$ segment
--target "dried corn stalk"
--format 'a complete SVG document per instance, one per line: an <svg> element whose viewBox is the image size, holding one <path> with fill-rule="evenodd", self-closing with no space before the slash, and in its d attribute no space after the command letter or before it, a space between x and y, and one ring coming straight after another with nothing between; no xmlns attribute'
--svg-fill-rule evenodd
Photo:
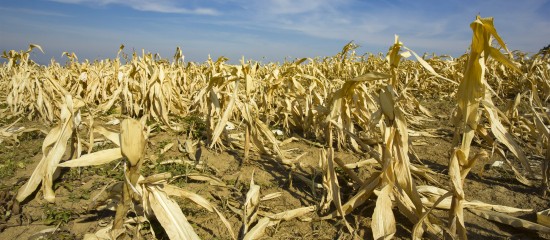
<svg viewBox="0 0 550 240"><path fill-rule="evenodd" d="M54 202L55 198L55 194L52 188L54 178L54 174L57 169L59 163L66 152L67 145L70 139L79 145L79 140L73 139L78 137L76 134L76 130L80 123L80 108L84 106L84 102L72 98L70 94L64 97L64 103L61 107L60 121L59 125L50 130L44 141L42 148L42 152L43 156L27 182L18 190L17 201L21 202L34 192L41 182L45 201ZM81 147L77 146L77 150Z"/></svg>
<svg viewBox="0 0 550 240"><path fill-rule="evenodd" d="M504 43L496 31L494 27L492 18L482 18L478 16L474 22L470 25L473 31L472 42L470 48L467 65L465 66L464 77L459 85L457 95L457 101L458 109L454 118L455 130L455 134L453 140L454 148L452 151L449 166L449 174L452 183L453 199L449 215L449 234L453 236L457 235L459 239L466 239L466 229L464 223L463 205L465 197L463 187L464 181L468 173L476 161L482 158L488 158L488 153L482 152L471 158L469 156L471 143L475 135L480 115L479 105L482 99L486 97L487 87L485 77L486 62L490 56L499 61L504 63L510 67L517 68L496 49L491 46L493 36L503 48L505 47ZM514 141L509 138L504 138L506 131L497 125L497 119L494 115L490 115L491 122L492 126L495 126L493 131L499 140L505 140L504 144ZM492 107L485 103L483 107L490 108L489 113L492 114ZM512 145L506 144L513 150L519 149ZM520 158L523 164L525 159ZM530 170L528 166L523 165Z"/></svg>
<svg viewBox="0 0 550 240"><path fill-rule="evenodd" d="M129 118L131 119L125 119L121 122L120 137L120 147L122 156L128 161L124 161L124 186L122 192L122 200L117 204L116 213L113 225L113 231L121 229L128 210L132 204L133 200L138 198L134 193L140 173L140 168L143 162L142 160L145 149L147 138L144 132L144 125L138 120ZM149 196L149 201L166 201L166 206L162 206L162 210L166 210L167 206L174 208L174 204L163 195L153 189L151 189L153 197ZM172 218L171 214L166 216ZM159 212L161 209L157 209Z"/></svg>

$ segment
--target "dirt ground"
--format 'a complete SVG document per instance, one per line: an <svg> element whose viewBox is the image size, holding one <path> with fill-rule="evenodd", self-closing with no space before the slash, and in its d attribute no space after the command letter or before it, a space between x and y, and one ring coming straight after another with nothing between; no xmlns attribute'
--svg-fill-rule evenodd
<svg viewBox="0 0 550 240"><path fill-rule="evenodd" d="M0 143L0 239L80 239L87 233L92 233L112 222L115 211L99 208L104 202L93 199L103 188L122 178L122 174L116 163L95 167L64 169L55 183L56 203L51 205L44 201L40 191L19 206L15 206L12 200L18 189L29 177L41 158L41 145L45 135L39 132L25 133L17 145ZM281 191L280 197L260 202L262 212L277 213L301 207L318 205L320 201L320 192L301 180L287 168L254 153L248 163L242 163L242 150L213 151L201 146L197 156L202 163L200 167L176 163L159 164L167 160L188 159L177 147L177 140L184 137L170 132L160 132L150 138L147 153L148 161L143 168L142 175L148 175L159 172L170 172L177 177L171 183L203 196L216 205L231 223L234 231L238 232L242 223L240 215L235 210L244 199L253 173L255 183L261 186L261 196ZM534 180L536 186L530 187L518 183L509 167L488 167L497 157L486 163L478 163L467 177L465 191L467 200L475 200L519 208L529 208L535 211L514 215L527 220L536 221L536 212L550 208L549 197L543 198L539 192L540 180ZM418 159L412 158L415 164L424 165L436 172L434 177L443 188L449 189L447 170L453 129L450 125L449 114L452 110L444 101L425 102L426 107L432 111L437 119L422 127L438 129L439 137L410 137L411 145ZM313 213L304 218L286 221L268 228L263 239L353 239L341 220L316 220L320 213ZM465 218L469 239L550 239L550 235L545 235L489 221L465 209ZM230 239L225 228L218 217L187 200L177 200L187 218L202 239ZM302 170L295 171L320 183L321 178L307 166L317 166L321 148L304 141L296 141L282 147L298 155L306 153L300 160ZM373 198L345 218L357 230L360 238L371 239L370 222L375 202ZM398 224L396 239L410 239L412 224L393 206ZM203 181L196 181L185 176L189 173L198 173L214 176L222 180L227 186L216 186ZM335 155L347 163L363 160L367 157L353 152L339 151ZM147 226L143 231L145 238L154 238L149 232L153 228L158 239L168 239L157 224L153 222L147 231ZM368 166L357 171L359 175L365 178L377 168ZM527 152L533 166L539 166L542 156ZM435 210L435 215L446 220L447 211ZM176 144L166 152L160 155L160 150L172 142ZM17 125L28 127L40 125L35 122L24 122ZM472 152L484 145L477 139ZM347 200L346 186L343 186L343 198ZM515 161L511 154L508 159Z"/></svg>

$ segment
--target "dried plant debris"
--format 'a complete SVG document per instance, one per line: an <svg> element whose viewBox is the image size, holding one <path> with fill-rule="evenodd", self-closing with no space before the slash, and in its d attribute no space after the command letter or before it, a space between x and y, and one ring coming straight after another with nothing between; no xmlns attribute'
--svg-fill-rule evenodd
<svg viewBox="0 0 550 240"><path fill-rule="evenodd" d="M198 239L201 232L184 202L213 215L223 229L216 232L218 238L259 239L288 221L309 221L312 225L331 219L333 226L351 237L390 239L399 235L399 221L409 221L411 239L438 238L467 239L466 210L482 218L541 234L548 234L548 209L526 209L479 201L470 193L468 180L476 173L476 180L520 184L525 193L534 189L543 200L550 193L550 108L550 63L547 54L528 55L508 49L491 19L478 17L471 23L472 39L467 55L459 57L418 55L396 36L386 55L356 54L357 45L350 41L336 56L264 64L243 59L239 64L230 64L225 56L200 63L185 63L181 49L177 49L173 61L148 53L126 55L121 47L116 59L79 62L75 53L63 53L69 60L65 66L55 63L43 67L30 59L30 52L43 49L34 43L25 51L3 52L6 61L0 68L0 144L7 149L22 145L27 132L40 131L45 134L38 163L16 192L0 191L0 227L5 227L11 216L20 214L20 207L37 198L56 205L60 170L106 168L119 178L103 183L88 209L116 210L115 219L86 235L84 239L110 239L140 237L144 231L154 237L159 228L147 227L157 221L169 239ZM419 149L434 152L432 148L444 148L444 166L429 165L417 155ZM300 204L286 206L286 189L293 178L299 180L296 189L306 184L304 195L294 194ZM270 167L269 172L275 178L268 181L258 180L257 166ZM220 170L220 154L230 154L238 163ZM26 126L24 118L42 122L49 130ZM532 213L538 211L538 223L518 217L518 213ZM433 102L453 105L447 109L438 109ZM369 236L359 230L358 223L370 229ZM357 161L339 157L343 153L356 157ZM194 184L202 186L199 192L186 187ZM359 216L369 219L368 224L356 220ZM499 166L484 171L483 164ZM57 230L45 229L40 236ZM260 195L271 187L269 194ZM295 148L307 144L307 149Z"/></svg>

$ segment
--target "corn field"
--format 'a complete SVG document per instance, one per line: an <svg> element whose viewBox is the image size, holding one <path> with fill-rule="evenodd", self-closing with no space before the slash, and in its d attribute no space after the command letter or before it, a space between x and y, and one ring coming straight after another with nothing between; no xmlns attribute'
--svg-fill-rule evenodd
<svg viewBox="0 0 550 240"><path fill-rule="evenodd" d="M329 238L360 239L391 239L397 236L415 239L467 239L469 235L468 216L476 216L540 236L550 236L549 212L540 211L535 219L524 218L522 214L537 214L535 210L478 201L475 195L467 195L471 177L490 178L489 173L471 171L500 161L513 177L514 182L529 189L542 199L548 200L550 188L550 53L546 50L533 55L509 50L493 25L493 19L477 17L471 24L472 40L466 54L457 58L416 53L396 36L387 53L358 55L354 42L347 43L335 56L297 59L280 63L264 63L242 59L239 64L229 64L227 58L209 59L202 63L186 62L183 51L178 47L170 60L145 51L126 54L122 45L116 58L81 62L75 53L63 53L67 60L65 64L53 60L47 65L36 64L30 57L31 52L47 50L33 44L26 50L4 52L2 56L6 61L0 68L0 118L5 125L0 126L0 143L15 145L24 134L38 129L15 128L18 122L39 122L45 126L39 163L14 194L14 202L23 206L36 197L57 205L55 185L61 170L71 168L82 169L114 163L122 179L108 186L115 201L113 220L104 227L85 234L84 239L154 238L163 234L170 239L261 239L284 222L328 222L341 232ZM281 198L281 192L265 194L254 171L242 172L248 181L240 190L223 181L216 171L197 174L189 172L185 177L227 189L233 196L223 201L173 184L175 176L169 172L146 173L159 154L149 142L160 133L170 133L177 141L161 147L161 153L177 148L182 163L195 169L208 168L208 163L199 159L200 152L231 153L238 157L240 167L272 165L284 173L285 182L302 185L311 200L304 200L300 207L278 211L266 210L265 203ZM445 153L446 165L438 170L424 163L418 155L416 137L444 139L446 135L436 128L439 121L448 121L452 128ZM198 233L193 218L181 209L182 201L207 211L223 229L210 236ZM290 147L297 142L309 145L315 152L317 164L305 164L306 152ZM425 102L449 104L453 110L440 117ZM143 236L139 230L148 227L153 220L163 227ZM343 152L356 157L359 161L351 162L337 155ZM368 218L369 222L357 222L358 216Z"/></svg>

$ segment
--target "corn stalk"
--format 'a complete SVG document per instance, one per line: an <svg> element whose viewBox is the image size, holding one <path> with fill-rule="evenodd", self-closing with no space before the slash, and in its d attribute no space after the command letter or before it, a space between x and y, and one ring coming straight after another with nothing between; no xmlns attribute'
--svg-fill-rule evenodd
<svg viewBox="0 0 550 240"><path fill-rule="evenodd" d="M458 109L454 118L455 132L453 139L454 148L452 149L451 158L449 164L449 174L452 183L451 187L453 194L453 199L449 215L449 236L456 236L460 239L467 239L466 228L464 222L463 204L465 199L464 188L464 180L476 161L480 159L488 157L487 153L483 152L477 154L471 158L469 156L471 143L475 135L480 116L480 103L484 98L490 100L490 95L485 92L489 91L485 78L486 62L490 56L499 61L504 63L510 67L517 68L496 49L491 46L493 36L503 48L506 46L496 31L494 27L492 18L482 18L478 16L474 22L470 25L473 31L472 42L470 47L470 51L464 73L464 77L459 85L457 95L457 103ZM495 134L501 141L506 134L502 134L502 128L495 127L492 132L497 133L499 129L501 134ZM490 116L492 126L496 126L498 118ZM487 105L488 101L484 106L490 109L487 111L493 111L492 107ZM514 140L506 139L504 143L509 143ZM529 170L528 164L523 165ZM516 149L513 145L511 149Z"/></svg>

